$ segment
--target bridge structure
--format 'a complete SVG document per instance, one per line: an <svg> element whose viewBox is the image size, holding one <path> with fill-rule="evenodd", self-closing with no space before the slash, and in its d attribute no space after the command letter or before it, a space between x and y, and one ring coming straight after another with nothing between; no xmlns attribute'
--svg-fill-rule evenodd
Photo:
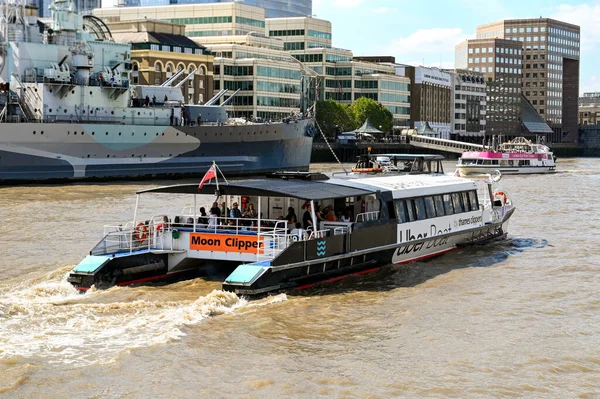
<svg viewBox="0 0 600 399"><path fill-rule="evenodd" d="M411 146L437 151L441 151L461 154L466 151L483 151L485 147L481 144L477 144L431 137L419 135L412 135L407 137L407 143Z"/></svg>

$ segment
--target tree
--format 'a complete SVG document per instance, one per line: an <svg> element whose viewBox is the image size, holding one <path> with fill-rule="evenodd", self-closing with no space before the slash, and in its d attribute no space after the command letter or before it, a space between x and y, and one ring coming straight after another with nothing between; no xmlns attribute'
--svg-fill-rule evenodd
<svg viewBox="0 0 600 399"><path fill-rule="evenodd" d="M388 132L392 129L393 121L393 114L387 108L371 99L365 97L361 97L350 106L351 113L357 127L361 126L368 118L373 126L380 128L384 132Z"/></svg>
<svg viewBox="0 0 600 399"><path fill-rule="evenodd" d="M324 134L329 137L335 137L337 133L341 132L354 130L356 127L354 119L350 112L350 107L330 99L326 101L318 101L316 107L316 119Z"/></svg>

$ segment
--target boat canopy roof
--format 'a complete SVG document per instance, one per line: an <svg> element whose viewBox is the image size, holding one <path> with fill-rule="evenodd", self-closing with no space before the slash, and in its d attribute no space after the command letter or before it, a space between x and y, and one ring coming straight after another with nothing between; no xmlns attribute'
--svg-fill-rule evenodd
<svg viewBox="0 0 600 399"><path fill-rule="evenodd" d="M268 197L290 197L305 200L318 200L342 198L357 196L362 196L375 193L378 189L369 190L365 188L357 188L325 181L312 181L293 179L253 179L233 182L229 184L223 183L219 185L219 191L220 195L242 195ZM215 193L217 188L215 184L206 184L200 189L198 189L198 184L187 184L167 186L138 191L137 194L156 193L187 194L194 194L211 195Z"/></svg>

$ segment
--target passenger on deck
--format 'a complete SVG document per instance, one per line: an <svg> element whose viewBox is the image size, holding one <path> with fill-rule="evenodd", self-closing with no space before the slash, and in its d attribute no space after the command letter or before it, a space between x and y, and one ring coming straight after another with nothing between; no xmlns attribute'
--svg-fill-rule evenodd
<svg viewBox="0 0 600 399"><path fill-rule="evenodd" d="M288 226L293 227L298 222L297 217L295 213L295 211L293 207L289 207L288 209L288 213L286 217L287 223L288 221Z"/></svg>
<svg viewBox="0 0 600 399"><path fill-rule="evenodd" d="M208 216L204 207L201 207L200 210L200 216L198 219L198 223L204 225L208 224Z"/></svg>
<svg viewBox="0 0 600 399"><path fill-rule="evenodd" d="M226 202L224 200L221 204L220 210L220 214L221 214L223 218L226 218L230 213L230 209L226 206ZM227 219L224 219L223 222L223 224L227 224Z"/></svg>
<svg viewBox="0 0 600 399"><path fill-rule="evenodd" d="M242 218L242 214L238 207L238 203L236 202L234 202L233 207L233 209L231 209L229 216L234 219L238 219Z"/></svg>
<svg viewBox="0 0 600 399"><path fill-rule="evenodd" d="M306 231L307 230L313 226L311 211L311 205L309 204L306 209L306 210L303 215L303 227Z"/></svg>
<svg viewBox="0 0 600 399"><path fill-rule="evenodd" d="M192 226L194 225L194 221L193 217L188 217L187 220L186 224L191 227Z"/></svg>
<svg viewBox="0 0 600 399"><path fill-rule="evenodd" d="M217 226L218 216L216 212L217 212L218 208L211 208L211 214L209 215L208 226L210 228L216 228Z"/></svg>
<svg viewBox="0 0 600 399"><path fill-rule="evenodd" d="M248 207L244 213L243 212L242 217L254 219L257 218L258 215L256 209L255 211L254 206L251 202L248 206Z"/></svg>
<svg viewBox="0 0 600 399"><path fill-rule="evenodd" d="M341 217L340 216L340 221L343 222L347 223L350 222L350 212L348 208L349 207L346 207Z"/></svg>
<svg viewBox="0 0 600 399"><path fill-rule="evenodd" d="M331 208L330 207L327 213L326 219L327 221L336 222L338 221L338 219L335 214L334 210Z"/></svg>
<svg viewBox="0 0 600 399"><path fill-rule="evenodd" d="M218 206L218 204L215 200L215 203L214 201L210 210L210 214L215 214L217 218L221 216L220 209Z"/></svg>

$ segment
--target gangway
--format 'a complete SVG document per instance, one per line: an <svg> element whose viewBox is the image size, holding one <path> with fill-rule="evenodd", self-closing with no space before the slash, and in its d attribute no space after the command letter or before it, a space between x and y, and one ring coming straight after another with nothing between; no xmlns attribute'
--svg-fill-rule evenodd
<svg viewBox="0 0 600 399"><path fill-rule="evenodd" d="M466 151L484 151L484 146L480 144L469 143L458 141L444 139L418 135L409 135L407 142L412 146L433 150L449 152L461 154Z"/></svg>

